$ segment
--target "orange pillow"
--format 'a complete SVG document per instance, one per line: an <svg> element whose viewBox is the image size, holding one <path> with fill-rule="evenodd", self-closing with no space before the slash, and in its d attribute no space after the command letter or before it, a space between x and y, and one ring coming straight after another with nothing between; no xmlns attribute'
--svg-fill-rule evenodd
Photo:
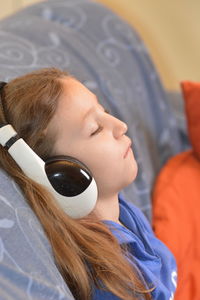
<svg viewBox="0 0 200 300"><path fill-rule="evenodd" d="M175 294L175 300L196 300L200 299L200 83L195 83L187 81L181 83L184 98L189 137L192 145L192 149L179 154L170 159L163 168L157 178L153 191L153 227L156 235L167 245L174 255L176 259L178 268L178 283L177 290Z"/></svg>

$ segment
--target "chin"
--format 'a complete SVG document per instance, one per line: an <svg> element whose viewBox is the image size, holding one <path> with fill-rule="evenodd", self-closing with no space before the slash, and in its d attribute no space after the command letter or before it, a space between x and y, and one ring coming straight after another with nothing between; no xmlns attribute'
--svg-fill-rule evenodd
<svg viewBox="0 0 200 300"><path fill-rule="evenodd" d="M138 167L136 161L134 161L134 162L130 169L129 168L129 172L127 172L127 182L126 186L128 186L130 184L136 179L138 171Z"/></svg>

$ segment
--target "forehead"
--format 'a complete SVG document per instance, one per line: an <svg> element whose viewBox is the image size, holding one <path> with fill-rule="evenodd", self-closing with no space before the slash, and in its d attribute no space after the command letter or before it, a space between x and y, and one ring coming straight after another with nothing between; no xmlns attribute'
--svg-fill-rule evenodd
<svg viewBox="0 0 200 300"><path fill-rule="evenodd" d="M96 95L91 92L90 90L77 80L73 78L62 79L63 88L63 92L58 102L55 114L54 115L48 126L48 130L52 133L57 135L58 132L66 136L66 134L71 138L78 135L82 129L83 121L88 112L92 109L99 105L97 99Z"/></svg>
<svg viewBox="0 0 200 300"><path fill-rule="evenodd" d="M77 80L73 78L65 78L67 79L62 79L63 88L63 92L60 101L59 106L63 108L63 106L67 108L69 110L85 110L92 105L94 105L98 103L98 101L96 95L92 93L89 89L80 82Z"/></svg>

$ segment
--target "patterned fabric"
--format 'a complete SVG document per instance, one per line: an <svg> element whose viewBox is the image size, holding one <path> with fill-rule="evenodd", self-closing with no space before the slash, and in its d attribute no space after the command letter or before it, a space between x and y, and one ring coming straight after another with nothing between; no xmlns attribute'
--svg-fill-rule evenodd
<svg viewBox="0 0 200 300"><path fill-rule="evenodd" d="M179 132L179 135L181 139L181 145L182 151L187 150L191 148L191 144L188 135L187 123L186 121L185 106L184 101L182 93L181 93L174 91L168 91L167 94L175 116L177 125L177 128Z"/></svg>
<svg viewBox="0 0 200 300"><path fill-rule="evenodd" d="M160 82L159 77L150 59L146 48L134 30L112 12L98 3L87 0L57 0L39 3L1 21L0 22L0 80L7 81L17 76L42 67L54 66L69 71L98 96L100 102L117 117L126 122L129 128L128 133L133 142L133 148L139 167L139 172L136 180L122 192L126 199L134 203L141 208L149 220L151 220L151 203L150 196L152 184L156 175L165 161L173 155L182 150L181 140L171 108ZM4 172L0 171L0 300L47 299L73 299L53 262L50 246L39 223L24 199L19 189L14 183Z"/></svg>
<svg viewBox="0 0 200 300"><path fill-rule="evenodd" d="M50 246L38 221L28 206L17 185L5 174L1 172L0 187L0 300L46 300L72 300L74 299L56 267L53 260Z"/></svg>

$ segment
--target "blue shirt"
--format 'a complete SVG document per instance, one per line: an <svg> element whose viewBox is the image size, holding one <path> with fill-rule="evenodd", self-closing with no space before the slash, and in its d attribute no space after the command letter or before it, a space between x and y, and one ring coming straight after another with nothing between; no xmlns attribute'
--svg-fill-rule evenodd
<svg viewBox="0 0 200 300"><path fill-rule="evenodd" d="M133 204L124 200L121 195L119 195L120 215L119 219L126 227L123 226L113 221L107 220L103 221L110 229L111 231L118 240L120 244L128 244L129 249L134 262L134 266L138 269L140 274L143 274L143 278L148 284L152 284L155 288L152 294L152 298L156 300L173 300L177 279L177 269L174 257L167 247L159 240L155 236L150 224L140 209ZM119 298L110 292L103 291L96 288L94 293L93 300L119 300Z"/></svg>

